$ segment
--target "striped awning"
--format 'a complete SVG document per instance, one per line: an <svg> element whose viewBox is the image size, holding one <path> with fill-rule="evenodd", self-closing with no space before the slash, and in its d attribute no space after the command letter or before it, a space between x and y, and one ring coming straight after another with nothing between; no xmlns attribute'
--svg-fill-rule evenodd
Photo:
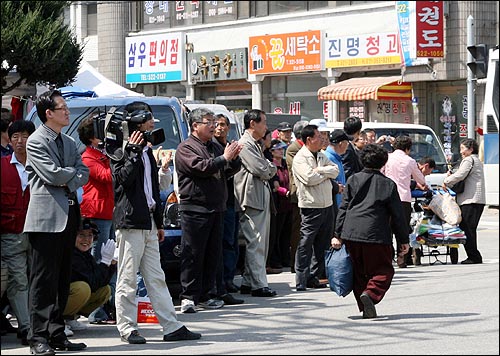
<svg viewBox="0 0 500 356"><path fill-rule="evenodd" d="M407 82L400 82L401 76L390 76L388 77L367 77L353 78L329 85L318 90L318 100L334 100L343 101L366 100L411 100L412 96L411 83Z"/></svg>

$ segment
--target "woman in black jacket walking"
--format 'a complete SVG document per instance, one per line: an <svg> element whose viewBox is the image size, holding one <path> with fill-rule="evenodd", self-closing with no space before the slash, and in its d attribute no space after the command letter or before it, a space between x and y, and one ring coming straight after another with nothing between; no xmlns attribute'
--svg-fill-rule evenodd
<svg viewBox="0 0 500 356"><path fill-rule="evenodd" d="M339 248L343 242L352 259L354 278L353 292L357 302L359 310L363 312L363 318L373 318L377 316L375 305L381 301L391 284L394 274L394 269L392 265L392 232L396 237L397 241L401 244L401 253L407 253L409 248L409 240L408 231L399 222L403 221L401 201L395 183L380 172L388 158L388 153L383 147L373 144L368 144L360 153L361 160L365 168L348 179L344 191L336 222L335 234L331 242L333 248Z"/></svg>

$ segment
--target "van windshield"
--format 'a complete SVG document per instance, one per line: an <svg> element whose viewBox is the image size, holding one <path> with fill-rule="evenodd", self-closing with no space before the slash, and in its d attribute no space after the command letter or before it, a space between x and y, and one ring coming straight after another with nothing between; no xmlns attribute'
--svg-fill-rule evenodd
<svg viewBox="0 0 500 356"><path fill-rule="evenodd" d="M383 135L388 135L394 137L404 135L409 136L412 140L412 146L410 156L418 162L422 158L428 156L434 159L436 163L436 167L432 173L446 173L448 169L447 162L442 149L440 148L440 144L437 138L432 131L416 129L409 130L405 129L385 129L375 129L376 135L377 138ZM387 142L384 145L390 153L393 150L391 145Z"/></svg>
<svg viewBox="0 0 500 356"><path fill-rule="evenodd" d="M162 149L176 149L181 140L181 135L177 120L173 108L163 105L151 105L154 114L155 124L155 129L159 128L163 128L165 135L165 141L159 145L152 148L157 148L162 145ZM78 132L78 127L81 121L89 115L100 112L104 112L111 108L99 107L70 107L70 124L62 129L62 132L67 134L74 138L80 153L84 151L85 147L79 139ZM36 114L31 119L37 127L42 123ZM123 111L124 107L117 107L117 111Z"/></svg>

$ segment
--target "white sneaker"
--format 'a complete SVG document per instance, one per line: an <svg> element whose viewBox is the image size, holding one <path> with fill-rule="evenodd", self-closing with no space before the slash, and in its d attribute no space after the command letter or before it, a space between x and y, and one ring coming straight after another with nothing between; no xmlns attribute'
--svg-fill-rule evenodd
<svg viewBox="0 0 500 356"><path fill-rule="evenodd" d="M77 320L67 320L66 323L66 325L70 327L72 331L86 330L88 327L89 326L85 324L80 322Z"/></svg>
<svg viewBox="0 0 500 356"><path fill-rule="evenodd" d="M224 301L222 300L210 299L202 303L201 301L198 305L198 306L205 309L218 309L224 306Z"/></svg>
<svg viewBox="0 0 500 356"><path fill-rule="evenodd" d="M67 337L73 336L74 334L74 333L68 325L65 325L65 329L64 332Z"/></svg>
<svg viewBox="0 0 500 356"><path fill-rule="evenodd" d="M181 307L180 309L182 313L196 313L196 310L195 305L193 301L188 299L183 299L181 302Z"/></svg>

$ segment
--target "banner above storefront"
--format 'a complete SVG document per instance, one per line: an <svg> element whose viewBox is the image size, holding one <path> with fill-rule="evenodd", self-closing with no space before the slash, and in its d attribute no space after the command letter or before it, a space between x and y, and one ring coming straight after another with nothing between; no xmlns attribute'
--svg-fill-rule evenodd
<svg viewBox="0 0 500 356"><path fill-rule="evenodd" d="M401 62L400 55L400 47L397 32L391 33L377 33L358 35L342 36L328 36L325 40L325 46L324 50L325 56L325 68L331 68L365 66L379 65L398 64Z"/></svg>
<svg viewBox="0 0 500 356"><path fill-rule="evenodd" d="M310 71L318 71L322 69L321 56L321 48L322 38L321 31L312 31L249 37L249 74L265 74L288 73Z"/></svg>
<svg viewBox="0 0 500 356"><path fill-rule="evenodd" d="M247 69L248 65L247 48L234 48L236 49L231 49L215 51L193 53L188 56L190 77L192 83L201 82L226 80L247 79L248 75Z"/></svg>
<svg viewBox="0 0 500 356"><path fill-rule="evenodd" d="M185 33L169 33L155 35L126 37L125 41L126 57L126 83L153 83L179 81L186 80L185 65Z"/></svg>

